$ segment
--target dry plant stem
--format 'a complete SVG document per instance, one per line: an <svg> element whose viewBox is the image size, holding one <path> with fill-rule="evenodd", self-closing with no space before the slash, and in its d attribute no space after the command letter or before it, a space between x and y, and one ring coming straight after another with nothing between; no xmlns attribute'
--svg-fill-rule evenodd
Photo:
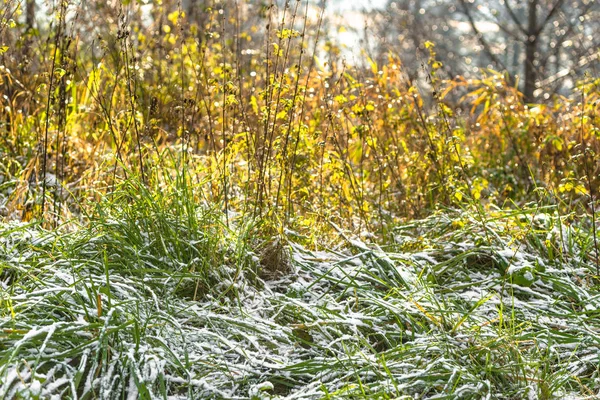
<svg viewBox="0 0 600 400"><path fill-rule="evenodd" d="M211 100L208 90L210 86L208 80L206 66L206 54L208 50L207 45L203 45L201 48L201 54L202 54L199 65L200 65L199 71L194 70L196 81L199 81L199 77L203 79L203 85L199 85L203 90L199 90L201 98L201 103L203 104L208 122L208 140L209 144L208 153L213 155L216 159L217 155L215 128L216 123L213 119L213 116L210 108ZM213 180L210 180L210 193L214 192L215 184Z"/></svg>
<svg viewBox="0 0 600 400"><path fill-rule="evenodd" d="M235 40L235 53L236 75L238 85L239 97L243 99L246 98L244 91L243 79L240 61L242 57L242 48L240 39L241 33L241 20L239 0L235 0ZM251 150L253 146L249 129L248 119L245 102L241 102L237 105L242 118L242 128L245 133L246 149L247 153L246 154L247 160L252 160L252 155ZM252 172L252 163L247 161L247 178L245 183L243 210L243 214L246 215L248 209Z"/></svg>
<svg viewBox="0 0 600 400"><path fill-rule="evenodd" d="M365 156L367 144L366 138L364 133L359 133L360 140L361 144L361 149L359 165L360 187L360 196L359 198L360 204L358 205L360 210L363 210L363 206L365 201L365 172L364 170ZM364 97L364 91L361 90L360 94L363 102L363 107L366 107L367 104ZM369 230L366 218L366 216L360 220L359 229L363 227L360 225L364 222ZM371 127L369 124L369 131ZM367 28L365 27L365 33Z"/></svg>
<svg viewBox="0 0 600 400"><path fill-rule="evenodd" d="M265 127L263 148L263 154L261 155L259 171L259 181L262 185L259 195L264 196L269 196L271 183L270 182L270 173L269 162L272 150L276 125L277 121L277 116L283 81L285 76L282 70L281 77L278 86L274 112L271 112L274 95L274 88L271 82L271 73L267 74L266 84L268 89L266 98L267 110L267 115L265 123ZM273 77L273 83L276 83L279 64L281 46L283 39L282 33L285 26L287 11L289 4L289 0L286 0L279 28L280 33L275 54L275 61L272 73ZM271 123L271 115L273 115L273 127L269 131L269 126ZM268 47L267 49L267 69L270 64L270 60L268 56ZM282 63L285 67L286 60ZM261 199L261 210L262 208L262 197ZM268 171L269 176L265 177ZM269 182L267 187L266 180ZM294 14L292 21L293 26ZM270 8L274 8L273 4ZM269 13L269 21L271 20ZM264 149L266 145L266 152Z"/></svg>
<svg viewBox="0 0 600 400"><path fill-rule="evenodd" d="M229 227L229 219L228 190L227 186L228 182L227 175L227 148L228 146L226 133L227 127L227 115L226 111L227 105L227 82L226 84L227 73L225 59L225 25L226 21L225 12L223 9L221 24L222 24L221 40L221 44L223 51L223 58L222 62L223 66L223 72L222 87L223 95L222 102L223 100L222 109L222 139L223 143L222 154L223 159L222 172L223 190L226 226Z"/></svg>
<svg viewBox="0 0 600 400"><path fill-rule="evenodd" d="M271 155L274 139L275 141L275 131L277 127L277 117L279 110L281 99L281 94L285 77L285 69L287 64L292 41L292 36L286 40L288 40L284 57L282 62L280 75L279 86L275 103L275 111L273 115L273 125L268 139L269 145L267 152L267 165L268 165ZM286 0L285 7L280 27L278 46L279 50L284 40L284 35L283 33L285 25L286 12L289 7L289 0ZM293 30L299 4L297 0L290 22L290 30ZM280 50L278 52L276 59L274 75L274 79L276 79L279 66L279 54ZM268 172L268 179L269 185L268 192L271 193L271 170L269 167ZM285 149L283 149L281 154L285 154Z"/></svg>
<svg viewBox="0 0 600 400"><path fill-rule="evenodd" d="M54 227L56 227L60 218L61 211L60 210L62 203L61 199L63 186L59 182L59 178L64 177L66 148L67 141L66 134L66 104L67 100L66 87L66 81L67 73L60 78L58 89L58 109L57 132L55 145L56 149L56 158L54 175L55 176L53 200L54 220ZM65 58L70 42L70 38L62 41L61 46L58 63L64 71L65 68Z"/></svg>
<svg viewBox="0 0 600 400"><path fill-rule="evenodd" d="M323 211L325 203L324 192L324 177L323 173L324 157L326 150L326 146L329 135L330 130L334 129L330 126L332 125L331 120L324 130L324 136L323 140L319 144L320 148L319 167L319 210L319 214L323 215ZM327 98L327 94L325 94L324 98ZM335 130L333 134L335 136Z"/></svg>
<svg viewBox="0 0 600 400"><path fill-rule="evenodd" d="M279 109L283 84L285 77L284 69L287 64L291 42L291 38L288 38L288 43L281 64L281 72L279 79L276 98L274 95L274 88L272 87L270 75L266 83L271 88L267 97L267 118L265 126L265 133L264 142L266 146L266 152L262 155L261 160L262 165L259 169L259 180L262 184L262 195L270 196L271 188L271 168L269 168L269 163L275 138L275 132L277 125L277 116ZM277 46L277 50L275 53L275 61L272 74L274 83L277 81L281 55L280 57L282 45L284 38L283 32L285 27L287 12L289 5L289 0L286 0L281 21L279 25L279 36ZM292 15L290 23L290 29L293 29L299 3L297 2ZM275 103L275 110L271 112L273 100ZM269 131L269 126L271 123L271 115L273 115L272 127ZM269 59L266 64L269 65Z"/></svg>
<svg viewBox="0 0 600 400"><path fill-rule="evenodd" d="M308 87L311 75L315 62L315 57L321 33L321 29L326 8L327 0L323 0L319 16L311 60L305 82L301 105L301 109L299 119L299 128L296 134L291 160L292 164L288 175L287 198L291 200L288 202L288 212L285 217L286 221L289 221L289 217L293 212L293 203L291 199L293 179L293 175L295 170L295 161L300 140L301 128L302 128L306 110L305 105Z"/></svg>
<svg viewBox="0 0 600 400"><path fill-rule="evenodd" d="M266 151L265 149L271 112L271 107L272 89L270 81L270 43L271 33L272 11L274 7L274 0L270 0L268 8L268 18L266 30L265 41L266 57L265 76L264 80L265 84L265 99L267 114L263 126L263 139L260 138L260 133L257 133L259 137L256 141L256 148L255 152L258 156L258 174L257 189L253 217L262 216L264 189L265 191L264 174Z"/></svg>
<svg viewBox="0 0 600 400"><path fill-rule="evenodd" d="M284 156L284 160L288 160L288 164L293 164L295 160L286 158L288 145L295 117L296 105L296 100L298 99L301 67L304 51L305 38L308 13L308 0L305 8L303 28L301 35L300 52L298 60L296 76L294 84L294 90L292 100L292 108L289 116L282 153ZM275 209L278 209L284 174L291 165L288 165L287 168L281 168L278 180L278 186L276 194ZM287 223L287 212L286 215L282 220L282 226ZM301 129L303 121L300 118L297 129ZM288 196L287 200L288 204L290 200Z"/></svg>
<svg viewBox="0 0 600 400"><path fill-rule="evenodd" d="M116 147L116 158L123 166L125 163L121 153L121 150L124 139L124 137L120 142L116 132L117 132L112 120L112 106L114 99L116 88L116 84L111 86L110 95L106 104L103 102L100 90L100 84L94 81L90 82L90 76L98 76L99 72L95 58L94 52L93 52L95 41L92 41L92 60L94 61L92 65L92 74L87 74L87 85L90 89L89 90L90 95L94 100L100 109L103 118L108 128L108 130ZM109 193L113 193L116 182L116 175L118 162L114 163L111 182L109 185ZM120 74L120 67L114 75L114 81L117 82ZM128 175L126 170L122 170L126 180ZM84 67L83 62L77 66L83 69Z"/></svg>
<svg viewBox="0 0 600 400"><path fill-rule="evenodd" d="M182 20L183 20L181 5L181 0L178 0L178 16L177 20L180 36L179 40L181 61L180 62L181 87L180 96L181 115L180 126L182 138L182 163L181 174L182 184L186 187L187 154L189 143L189 139L186 128L186 116L185 112L186 108L185 87L185 73L184 64L185 60L184 49L184 28Z"/></svg>
<svg viewBox="0 0 600 400"><path fill-rule="evenodd" d="M198 105L200 101L204 101L202 91L201 92L202 85L196 84L195 86L193 102L190 103L191 107L191 119L188 126L193 127L197 121L196 117L200 118L200 108ZM195 150L197 154L200 152L201 139L201 135L198 133L196 136ZM188 148L192 149L192 131L188 129ZM195 82L200 82L200 77L198 71L194 68L192 71L194 75ZM199 51L202 55L198 64L199 65L199 69L203 68L204 58L204 51ZM189 51L187 55L188 59L193 62L192 54ZM208 140L206 141L210 143L212 141ZM210 135L206 137L210 139Z"/></svg>
<svg viewBox="0 0 600 400"><path fill-rule="evenodd" d="M395 183L399 185L400 193L405 193L406 191L402 176L396 171L400 171L401 167L399 152L401 148L397 135L395 131L389 124L389 119L388 114L387 107L384 107L384 116L383 120L384 126L384 131L387 137L391 138L394 148L393 155L394 153L395 168L390 162L388 165L390 172L395 178Z"/></svg>
<svg viewBox="0 0 600 400"><path fill-rule="evenodd" d="M203 79L203 85L200 85L204 90L201 91L202 103L204 107L208 121L208 131L210 146L210 151L212 151L212 154L216 156L217 152L216 145L216 139L214 131L214 127L215 123L210 109L210 99L208 89L206 89L210 87L208 80L205 62L206 62L206 54L208 50L205 44L201 49L200 53L202 54L199 64L200 66L199 71L194 70L196 76L196 80ZM197 75L200 74L200 77Z"/></svg>
<svg viewBox="0 0 600 400"><path fill-rule="evenodd" d="M75 40L74 37L79 15L79 8L76 8L75 15L71 21L70 33L63 39L59 64L64 71L68 66L69 70L60 78L59 101L58 133L56 140L56 150L57 158L55 168L55 173L56 179L55 186L54 201L55 227L58 225L62 212L64 188L62 180L66 175L67 143L68 145L67 134L67 81L74 78L75 65L76 56L78 48L79 39ZM72 55L68 55L68 51L74 41L75 43ZM62 140L58 139L62 134ZM66 29L66 20L65 22L65 31Z"/></svg>
<svg viewBox="0 0 600 400"><path fill-rule="evenodd" d="M580 132L580 136L584 154L583 153L584 164L586 175L586 182L588 189L590 199L590 203L592 222L592 229L595 257L594 257L596 269L596 275L600 277L600 255L598 249L595 203L594 188L591 181L593 172L588 155L587 139L585 138L584 125L585 92L582 88L582 104L581 109Z"/></svg>
<svg viewBox="0 0 600 400"><path fill-rule="evenodd" d="M128 41L129 32L124 22L124 17L123 15L122 35L125 35L122 39L122 48L125 64L125 73L129 100L133 122L134 131L137 144L137 148L139 161L139 166L142 182L147 185L147 181L144 169L144 165L141 147L141 142L136 113L137 112L135 104L136 98L136 81L134 76L132 76L130 69ZM132 55L133 53L133 47L132 49Z"/></svg>
<svg viewBox="0 0 600 400"><path fill-rule="evenodd" d="M42 189L41 218L44 219L47 182L46 175L47 171L48 153L49 128L50 122L50 111L51 101L54 89L54 77L56 65L57 55L60 37L62 34L63 26L65 18L66 8L69 2L65 1L61 3L59 15L58 29L55 36L54 47L50 75L50 79L46 106L45 125L44 132L43 153L42 176Z"/></svg>
<svg viewBox="0 0 600 400"><path fill-rule="evenodd" d="M336 131L333 121L333 113L327 101L332 96L329 92L330 87L328 85L324 85L323 90L323 95L325 107L325 118L327 122L323 139L319 144L321 148L319 159L319 207L318 211L319 215L324 216L324 211L325 199L323 195L324 193L324 177L323 170L325 153L330 131L334 133L331 134L334 136ZM339 84L340 80L339 78L331 88L332 89Z"/></svg>

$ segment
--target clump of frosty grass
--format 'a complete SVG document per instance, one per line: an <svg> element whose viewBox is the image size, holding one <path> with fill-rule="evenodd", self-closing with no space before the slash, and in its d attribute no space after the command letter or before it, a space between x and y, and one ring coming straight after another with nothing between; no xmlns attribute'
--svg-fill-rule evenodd
<svg viewBox="0 0 600 400"><path fill-rule="evenodd" d="M0 398L153 398L290 399L342 398L488 398L503 399L598 398L600 385L600 293L594 279L593 247L588 229L565 224L550 209L494 213L484 224L466 213L444 213L396 229L396 243L385 248L346 238L335 250L312 251L288 242L293 270L277 280L265 281L243 259L252 259L252 252L225 236L213 247L223 252L223 265L201 276L185 262L156 251L156 246L173 246L142 230L138 240L129 243L126 236L110 236L119 229L101 231L88 228L61 235L19 223L0 226ZM187 244L200 250L195 258L205 257L202 236Z"/></svg>

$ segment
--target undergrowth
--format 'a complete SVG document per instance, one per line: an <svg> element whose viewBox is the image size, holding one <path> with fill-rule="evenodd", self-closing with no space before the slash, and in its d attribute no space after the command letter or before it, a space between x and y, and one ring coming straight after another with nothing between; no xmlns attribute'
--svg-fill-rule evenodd
<svg viewBox="0 0 600 400"><path fill-rule="evenodd" d="M303 1L213 1L187 11L181 2L60 2L32 27L22 23L22 1L3 0L0 21L0 298L0 399L91 398L497 398L508 399L595 398L600 395L598 222L600 81L589 74L569 96L556 95L543 104L526 104L520 91L500 72L482 69L477 79L445 78L433 42L421 45L422 71L408 73L393 52L379 65L364 52L359 66L347 63L326 19L325 6Z"/></svg>
<svg viewBox="0 0 600 400"><path fill-rule="evenodd" d="M485 233L473 213L447 211L394 229L395 243L385 248L340 234L336 247L315 251L286 240L291 272L264 281L256 271L261 268L257 255L224 232L198 233L181 226L176 240L166 228L179 217L171 212L136 214L136 220L101 218L74 232L46 231L21 222L4 225L0 234L2 291L0 390L4 398L47 398L55 394L63 398L257 398L567 398L594 398L600 384L598 351L600 293L590 274L594 267L589 257L591 231L569 224L552 209L532 209L509 212L495 210L487 222L495 233L493 243L485 244ZM220 264L207 274L216 284L201 288L201 299L196 286L206 261ZM216 223L201 209L196 209L197 225L205 228ZM157 241L156 228L165 234Z"/></svg>
<svg viewBox="0 0 600 400"><path fill-rule="evenodd" d="M411 218L421 218L437 208L482 205L505 207L532 201L558 206L562 214L596 215L598 186L599 80L591 76L577 85L572 97L556 95L546 104L524 104L521 93L499 72L483 70L479 79L445 79L432 42L423 43L423 81L409 81L401 60L392 53L381 66L364 54L363 65L351 65L342 59L343 50L330 35L323 9L302 1L264 4L249 2L216 2L189 15L174 1L153 5L151 19L137 1L92 6L69 0L53 10L54 26L40 18L39 28L19 37L19 2L4 0L7 16L2 26L6 48L0 72L0 83L6 96L0 97L1 211L5 219L44 220L49 227L82 215L133 173L153 192L169 186L176 175L194 196L224 211L226 223L262 219L266 234L290 228L317 244L334 224L358 232L364 229L385 238L396 223ZM24 51L25 44L47 35L49 39L33 51Z"/></svg>

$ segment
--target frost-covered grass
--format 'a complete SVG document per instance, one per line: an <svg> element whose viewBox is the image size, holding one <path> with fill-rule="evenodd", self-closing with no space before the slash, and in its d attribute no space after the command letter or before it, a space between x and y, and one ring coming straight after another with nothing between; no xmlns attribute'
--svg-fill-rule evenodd
<svg viewBox="0 0 600 400"><path fill-rule="evenodd" d="M395 244L380 247L340 233L339 246L315 252L282 237L278 245L264 246L244 229L226 229L215 214L201 208L189 208L142 201L130 205L131 211L117 209L97 215L84 227L47 231L30 224L0 225L0 398L194 398L244 399L249 398L482 398L507 399L594 398L600 396L600 294L596 280L590 231L581 224L568 225L549 208L489 214L484 226L474 213L449 211L395 229Z"/></svg>

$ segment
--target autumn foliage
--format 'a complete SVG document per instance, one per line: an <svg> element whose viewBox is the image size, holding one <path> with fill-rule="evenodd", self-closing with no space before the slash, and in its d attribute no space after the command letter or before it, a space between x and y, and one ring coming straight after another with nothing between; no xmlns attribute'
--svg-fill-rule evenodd
<svg viewBox="0 0 600 400"><path fill-rule="evenodd" d="M156 5L149 16L138 4L97 5L106 16L99 25L98 14L82 6L65 2L52 13L53 23L19 37L19 4L5 1L6 8L14 7L2 27L4 42L0 83L2 90L0 151L4 218L63 220L82 215L99 199L109 195L117 183L135 176L147 187L176 195L181 186L191 189L197 201L217 206L230 220L263 219L270 229L292 228L303 234L317 235L333 225L385 234L390 224L401 219L422 217L441 207L475 207L483 214L491 207L505 208L528 202L558 205L562 213L592 213L598 187L600 80L589 77L569 96L556 96L544 104L524 104L521 93L497 71L483 71L478 79L443 79L433 43L426 43L429 59L423 66L424 81L409 82L401 60L391 53L384 65L378 65L364 54L364 67L347 64L322 27L322 11L302 2L290 2L283 8L218 3L191 19L175 4ZM258 8L255 19L247 17Z"/></svg>

